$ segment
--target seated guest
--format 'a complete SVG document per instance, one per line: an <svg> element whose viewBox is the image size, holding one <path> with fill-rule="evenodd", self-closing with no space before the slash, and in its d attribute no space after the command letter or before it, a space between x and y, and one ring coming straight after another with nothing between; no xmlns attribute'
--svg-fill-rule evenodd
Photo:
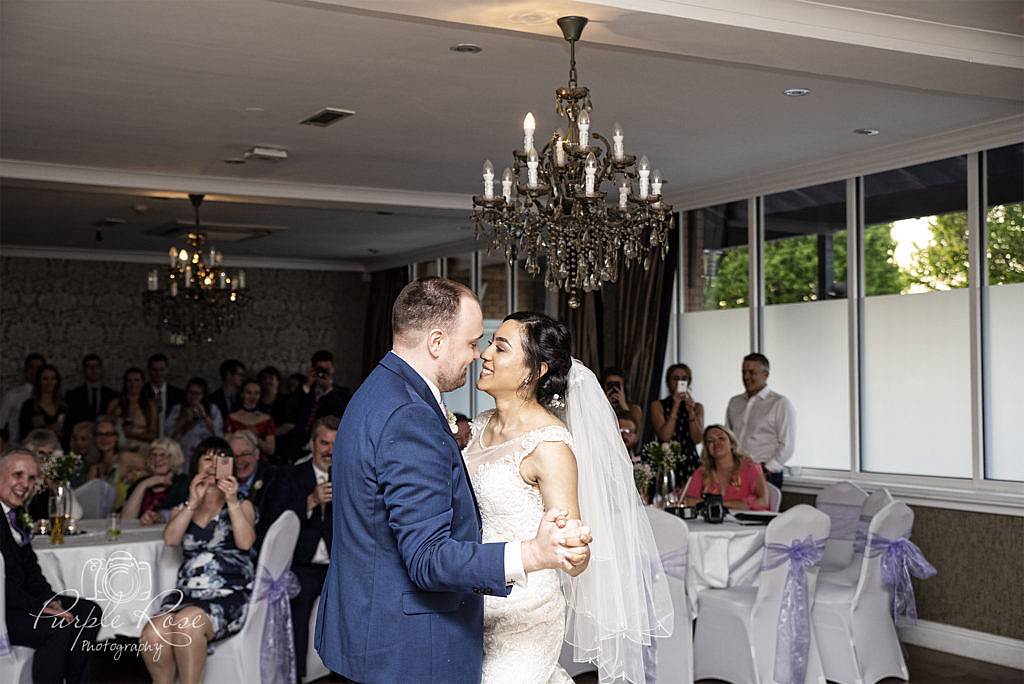
<svg viewBox="0 0 1024 684"><path fill-rule="evenodd" d="M689 366L683 363L670 365L666 372L665 379L670 396L654 402L650 406L651 422L659 442L678 441L682 448L682 456L675 469L677 486L682 487L701 463L696 446L701 440L704 429L704 406L694 401L691 393L693 378Z"/></svg>
<svg viewBox="0 0 1024 684"><path fill-rule="evenodd" d="M720 425L711 425L704 432L701 465L693 474L684 492L684 505L693 506L702 500L705 494L721 494L727 509L736 511L751 510L769 510L769 504L765 479L760 466L739 448L737 439L731 431Z"/></svg>
<svg viewBox="0 0 1024 684"><path fill-rule="evenodd" d="M222 384L220 388L207 396L207 403L217 406L221 416L225 417L237 410L240 406L240 399L239 394L241 386L247 375L245 365L238 359L227 359L220 365L219 372Z"/></svg>
<svg viewBox="0 0 1024 684"><path fill-rule="evenodd" d="M617 367L608 367L602 371L602 385L610 403L617 414L628 414L636 426L643 426L643 412L640 406L630 402L627 398L627 389L625 385L625 372Z"/></svg>
<svg viewBox="0 0 1024 684"><path fill-rule="evenodd" d="M465 449L471 438L471 422L469 418L463 414L459 413L455 413L456 423L458 430L455 436L456 441L460 449Z"/></svg>
<svg viewBox="0 0 1024 684"><path fill-rule="evenodd" d="M18 517L28 495L35 487L41 476L33 454L21 448L12 448L0 456L0 501L6 520L0 523L0 550L4 559L5 618L10 644L34 648L31 681L39 683L88 682L89 649L96 644L102 615L101 608L91 601L75 596L58 595L44 577L31 544L30 532L22 527Z"/></svg>
<svg viewBox="0 0 1024 684"><path fill-rule="evenodd" d="M636 457L636 448L640 440L640 436L638 432L637 426L632 416L628 414L619 413L617 417L620 434L627 451L631 458Z"/></svg>
<svg viewBox="0 0 1024 684"><path fill-rule="evenodd" d="M36 375L31 396L22 403L19 414L19 434L23 436L37 429L46 429L63 438L68 409L61 392L61 377L59 372L54 366L47 364L42 367Z"/></svg>
<svg viewBox="0 0 1024 684"><path fill-rule="evenodd" d="M118 428L124 439L142 442L147 444L157 437L158 427L158 417L155 403L150 392L146 391L143 370L134 367L124 371L121 395L107 406L107 415L114 417L117 421Z"/></svg>
<svg viewBox="0 0 1024 684"><path fill-rule="evenodd" d="M287 379L285 385L285 393L289 398L302 387L306 380L306 376L301 373L292 373Z"/></svg>
<svg viewBox="0 0 1024 684"><path fill-rule="evenodd" d="M91 419L74 424L69 435L69 451L82 457L83 468L86 470L100 460L100 455L95 443L95 424Z"/></svg>
<svg viewBox="0 0 1024 684"><path fill-rule="evenodd" d="M0 433L4 433L6 443L18 443L23 435L19 430L20 410L24 401L31 397L38 371L46 364L44 357L37 353L30 353L25 358L23 368L23 382L10 387L3 395L0 405Z"/></svg>
<svg viewBox="0 0 1024 684"><path fill-rule="evenodd" d="M97 448L101 455L100 460L89 468L85 480L103 479L113 486L115 490L114 510L120 510L126 500L129 488L146 474L146 447L140 447L136 443L126 444L124 450L118 447L117 434L114 428L115 419L109 416L104 416L97 422L96 433Z"/></svg>
<svg viewBox="0 0 1024 684"><path fill-rule="evenodd" d="M241 392L241 407L236 411L228 415L223 427L225 434L247 429L256 436L262 459L269 461L275 452L275 434L276 428L273 418L268 414L259 409L259 402L261 394L261 387L256 380L250 379L243 382Z"/></svg>
<svg viewBox="0 0 1024 684"><path fill-rule="evenodd" d="M188 497L189 477L182 473L184 456L177 442L169 438L159 438L150 445L147 463L147 469L150 475L136 482L130 490L122 510L122 516L127 519L138 518L143 525L162 524L166 522L165 518L166 512L186 501Z"/></svg>
<svg viewBox="0 0 1024 684"><path fill-rule="evenodd" d="M118 395L116 391L103 383L103 364L101 359L98 355L91 353L83 357L82 364L83 384L70 390L65 397L68 405L68 415L67 424L72 427L83 421L93 422L103 415L106 409Z"/></svg>
<svg viewBox="0 0 1024 684"><path fill-rule="evenodd" d="M233 474L219 480L216 476L217 458L232 455L228 444L221 438L211 437L198 444L191 470L196 474L191 480L187 502L173 512L164 531L165 545L182 547L183 561L178 571L177 591L169 592L143 630L140 640L144 647L144 661L154 682L172 684L177 677L183 684L197 684L202 681L209 643L237 633L245 623L249 598L254 581L253 545L255 541L255 512L251 503L239 497L237 480Z"/></svg>
<svg viewBox="0 0 1024 684"><path fill-rule="evenodd" d="M157 353L150 356L147 362L147 368L149 379L147 390L152 395L158 419L158 437L164 437L170 433L170 424L166 420L172 408L184 401L184 391L180 388L172 386L168 383L169 369L169 359L164 353Z"/></svg>
<svg viewBox="0 0 1024 684"><path fill-rule="evenodd" d="M246 429L226 436L231 452L235 460L235 476L237 480L239 496L246 499L252 503L257 514L257 549L273 519L265 510L271 498L270 491L277 485L278 467L266 463L260 460L258 442L256 435Z"/></svg>
<svg viewBox="0 0 1024 684"><path fill-rule="evenodd" d="M304 677L309 637L308 627L313 604L321 592L328 567L332 530L332 487L330 479L333 446L339 423L337 417L327 416L315 422L310 448L311 456L288 469L271 496L272 500L267 509L268 517L275 519L285 510L293 510L300 520L300 530L291 568L298 578L301 587L299 593L291 602L291 608L298 682Z"/></svg>
<svg viewBox="0 0 1024 684"><path fill-rule="evenodd" d="M187 463L192 463L195 446L207 438L223 435L223 420L219 408L208 401L206 380L194 376L187 382L185 392L185 402L172 408L166 422L170 426L171 436L179 443Z"/></svg>
<svg viewBox="0 0 1024 684"><path fill-rule="evenodd" d="M289 402L289 413L295 425L294 429L289 435L290 448L287 454L289 460L293 462L302 456L311 436L311 429L314 422L320 418L330 415L340 418L347 405L350 394L349 389L333 383L335 371L332 354L326 350L319 350L312 355L310 367L303 385L291 395Z"/></svg>
<svg viewBox="0 0 1024 684"><path fill-rule="evenodd" d="M118 460L119 444L115 418L108 416L100 416L95 425L94 436L94 442L98 457L96 461L89 465L86 476L86 480L106 478L114 468Z"/></svg>
<svg viewBox="0 0 1024 684"><path fill-rule="evenodd" d="M284 433L283 426L287 424L287 409L288 395L281 390L281 373L273 366L267 366L259 371L257 377L261 390L261 394L258 408L262 411L271 415L274 420L276 428L275 435Z"/></svg>

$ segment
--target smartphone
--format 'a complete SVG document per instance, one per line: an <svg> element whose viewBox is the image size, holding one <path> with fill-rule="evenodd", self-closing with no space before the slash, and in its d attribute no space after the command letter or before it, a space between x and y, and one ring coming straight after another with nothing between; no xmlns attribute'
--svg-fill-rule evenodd
<svg viewBox="0 0 1024 684"><path fill-rule="evenodd" d="M226 456L216 456L216 480L226 479L233 474L233 458Z"/></svg>
<svg viewBox="0 0 1024 684"><path fill-rule="evenodd" d="M677 393L684 393L688 391L688 380L678 380L676 384L676 389Z"/></svg>

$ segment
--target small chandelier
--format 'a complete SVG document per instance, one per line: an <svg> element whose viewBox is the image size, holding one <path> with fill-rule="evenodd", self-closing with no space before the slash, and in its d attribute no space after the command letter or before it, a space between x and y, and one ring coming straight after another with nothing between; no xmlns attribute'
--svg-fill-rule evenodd
<svg viewBox="0 0 1024 684"><path fill-rule="evenodd" d="M503 251L511 267L523 255L525 271L533 277L541 272L541 257L546 257L544 287L569 292L569 307L580 307L580 293L599 289L604 282L616 282L620 266L641 260L647 270L656 251L663 260L668 250L668 233L672 226L672 206L660 201L664 180L643 155L637 164L636 156L625 154L623 128L615 122L611 141L591 128L591 102L588 88L578 85L574 47L589 19L571 16L557 19L565 40L570 43L569 85L555 90L556 112L567 120L567 132L558 129L539 151L534 144L536 122L532 112L525 115L523 149L513 151L513 164L502 173L500 196L495 194L493 165L488 159L483 166L483 195L473 196L476 238L489 241L488 251ZM607 182L617 190L617 203L608 203L601 186Z"/></svg>
<svg viewBox="0 0 1024 684"><path fill-rule="evenodd" d="M199 208L204 198L203 194L190 194L189 198L195 210L195 227L187 235L188 248L171 247L168 254L169 264L165 270L162 287L160 269L154 269L148 273L146 291L142 294L147 322L167 333L171 344L181 346L187 342L212 341L223 332L236 324L240 313L247 305L245 273L242 269L233 275L221 268L222 253L207 245L207 234L200 229Z"/></svg>

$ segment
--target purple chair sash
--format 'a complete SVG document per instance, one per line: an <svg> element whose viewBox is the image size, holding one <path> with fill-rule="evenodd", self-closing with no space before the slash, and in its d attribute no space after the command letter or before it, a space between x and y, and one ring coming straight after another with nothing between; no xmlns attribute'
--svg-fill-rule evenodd
<svg viewBox="0 0 1024 684"><path fill-rule="evenodd" d="M300 587L298 579L290 569L287 569L275 580L267 569L263 568L257 600L268 600L267 615L262 636L260 654L261 684L277 684L282 683L295 684L296 669L293 630L289 601L299 593Z"/></svg>
<svg viewBox="0 0 1024 684"><path fill-rule="evenodd" d="M660 556L666 574L681 580L685 582L687 574L688 564L688 546L684 546L664 553Z"/></svg>
<svg viewBox="0 0 1024 684"><path fill-rule="evenodd" d="M831 524L829 539L833 540L854 541L862 509L860 505L834 503L828 502L817 502L814 507L829 516Z"/></svg>
<svg viewBox="0 0 1024 684"><path fill-rule="evenodd" d="M778 684L803 684L806 676L811 636L810 600L806 570L820 563L826 546L826 539L813 539L809 534L804 540L795 539L789 544L766 544L762 570L770 570L788 563L788 568L779 611L776 649L773 678Z"/></svg>
<svg viewBox="0 0 1024 684"><path fill-rule="evenodd" d="M5 632L0 632L0 656L6 656L10 655L12 651L10 642L8 634Z"/></svg>
<svg viewBox="0 0 1024 684"><path fill-rule="evenodd" d="M883 582L891 591L891 610L895 623L900 626L916 624L917 620L916 603L911 579L911 575L919 579L926 579L936 574L937 570L927 561L918 547L909 540L909 532L893 540L875 534L868 539L866 551L869 558L881 556L881 573Z"/></svg>

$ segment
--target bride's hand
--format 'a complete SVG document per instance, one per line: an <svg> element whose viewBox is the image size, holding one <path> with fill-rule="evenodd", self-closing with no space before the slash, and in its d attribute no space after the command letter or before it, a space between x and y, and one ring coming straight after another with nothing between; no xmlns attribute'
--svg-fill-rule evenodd
<svg viewBox="0 0 1024 684"><path fill-rule="evenodd" d="M579 552L575 556L569 559L572 568L563 568L568 575L575 577L585 571L588 566L590 558L590 550L589 545L592 541L592 536L590 528L584 525L581 520L566 520L564 525L560 525L562 528L563 544Z"/></svg>
<svg viewBox="0 0 1024 684"><path fill-rule="evenodd" d="M522 542L521 549L524 570L528 573L543 569L560 569L571 573L578 565L588 563L590 551L588 546L590 535L588 527L571 524L579 521L567 521L567 510L551 509L545 513L534 538L528 541Z"/></svg>

